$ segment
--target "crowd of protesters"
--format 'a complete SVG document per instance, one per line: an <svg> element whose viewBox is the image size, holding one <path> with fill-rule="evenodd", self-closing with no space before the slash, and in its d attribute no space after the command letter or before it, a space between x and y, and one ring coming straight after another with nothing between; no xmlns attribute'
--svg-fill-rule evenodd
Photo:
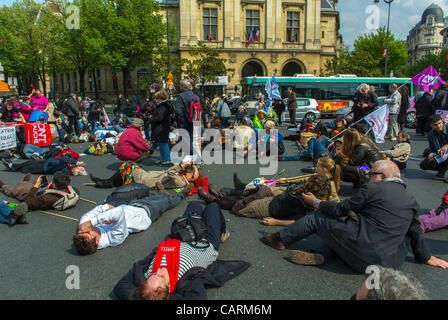
<svg viewBox="0 0 448 320"><path fill-rule="evenodd" d="M28 223L26 213L30 210L64 210L74 207L80 199L80 189L71 186L71 176L87 175L84 161L79 161L79 154L69 148L72 143L88 143L85 153L96 156L113 153L121 163L119 168L111 177L101 178L91 174L92 186L102 188L116 188L104 202L83 215L73 238L74 249L81 255L92 254L103 248L121 245L131 233L146 231L166 211L176 207L183 199L196 193L205 203L205 207L198 201L190 202L181 220L174 220L169 239L160 243L146 258L138 262L114 287L114 295L121 299L207 299L206 286L218 287L247 270L251 265L244 261L224 261L218 259L220 245L230 237L222 211L227 210L238 216L261 218L264 224L285 226L281 231L263 235L262 242L278 250L285 250L289 245L315 234L353 270L364 273L368 266L377 265L385 276L384 288L401 287L394 295L366 288L364 283L353 298L360 299L427 299L419 284L395 271L405 262L408 241L417 262L443 268L448 268L448 262L431 255L422 233L448 226L448 196L444 195L440 206L419 218L417 201L405 187L400 170L404 170L411 151L409 134L405 131L403 118L409 106L409 92L392 84L385 102L389 109L389 124L386 138L397 143L392 149L381 151L375 142L360 125L352 127L343 117L331 123L308 123L305 118L296 134L285 137L277 130L282 112L289 111L291 124L295 126L296 94L289 88L287 105L275 100L269 111L261 95L253 122L243 105L238 106L232 122L231 98L216 95L211 99L205 98L191 79L182 79L179 85L179 92L171 100L165 90L160 90L150 99L137 102L132 115L126 114L129 103L123 95L117 96L117 105L110 118L102 101L79 97L74 93L57 101L50 101L38 90L23 98L13 97L1 103L0 124L15 122L23 123L35 121L54 125L59 144L39 147L26 143L18 133L18 147L0 152L5 171L26 173L20 185L12 186L0 180L0 190L22 203L12 207L0 200L0 222L11 225ZM243 182L234 174L234 187L217 190L199 173L203 162L193 162L199 148L204 149L211 141L194 138L195 122L219 132L217 143L224 148L229 132L235 137L231 149L244 150L243 157L255 150L257 156L271 156L280 161L312 160L313 167L303 169L312 176L270 180L256 177L250 182ZM448 151L448 134L444 122L434 112L440 94L433 99L426 92L416 102L419 134L428 132L429 147L421 167L425 170L438 170L438 175L443 177L448 167L448 160L438 161ZM378 108L378 97L368 85L361 85L355 94L352 125ZM322 253L290 250L290 261L302 265L321 265L326 261ZM189 158L181 163L173 163L171 148L179 143L186 143L190 148ZM157 149L160 155L157 163L162 170L143 170L144 161ZM299 155L285 156L284 140L298 141ZM349 197L338 196L342 181L354 185ZM189 141L181 141L177 128L189 132ZM194 237L185 234L185 223L194 229ZM31 174L40 175L35 183L30 182ZM151 188L158 190L155 195L149 196ZM46 174L55 176L50 183ZM273 144L277 154L271 154ZM18 157L28 161L17 162Z"/></svg>

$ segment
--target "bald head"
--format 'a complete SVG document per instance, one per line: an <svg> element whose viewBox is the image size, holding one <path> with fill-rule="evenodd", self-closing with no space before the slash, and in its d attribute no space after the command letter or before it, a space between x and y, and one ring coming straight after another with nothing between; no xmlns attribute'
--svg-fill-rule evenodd
<svg viewBox="0 0 448 320"><path fill-rule="evenodd" d="M383 178L386 179L401 179L401 175L400 171L398 167L393 161L387 160L380 160L376 162L375 162L372 168L372 171L382 173Z"/></svg>

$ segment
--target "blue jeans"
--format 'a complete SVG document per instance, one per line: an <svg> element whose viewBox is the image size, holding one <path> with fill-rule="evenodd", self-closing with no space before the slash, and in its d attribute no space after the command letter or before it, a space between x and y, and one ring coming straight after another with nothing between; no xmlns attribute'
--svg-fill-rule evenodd
<svg viewBox="0 0 448 320"><path fill-rule="evenodd" d="M183 193L177 193L169 196L163 192L158 192L153 196L147 197L140 199L131 201L129 204L131 206L134 204L147 206L150 212L150 218L153 223L156 220L165 212L179 205L184 197Z"/></svg>
<svg viewBox="0 0 448 320"><path fill-rule="evenodd" d="M204 238L210 242L214 247L216 251L219 251L221 236L226 230L226 223L220 207L218 203L214 202L206 206L204 210L203 209L201 203L197 201L194 201L189 203L183 216L186 216L190 213L194 213L201 216L206 223L208 228L206 234Z"/></svg>
<svg viewBox="0 0 448 320"><path fill-rule="evenodd" d="M168 143L166 143L158 142L158 144L160 155L160 160L165 161L171 161L170 154L170 149Z"/></svg>
<svg viewBox="0 0 448 320"><path fill-rule="evenodd" d="M9 216L11 211L13 211L13 208L12 208L7 205L1 200L0 201L0 223L7 224L9 223Z"/></svg>
<svg viewBox="0 0 448 320"><path fill-rule="evenodd" d="M288 161L301 160L306 158L311 155L312 155L314 160L317 161L320 157L328 155L329 151L328 150L325 146L324 143L315 138L312 138L308 143L308 148L303 151L303 152L299 154L294 156L284 157L283 158L284 161Z"/></svg>
<svg viewBox="0 0 448 320"><path fill-rule="evenodd" d="M26 156L28 159L33 153L37 153L41 158L45 158L46 150L43 148L41 148L31 144L26 144L24 148L23 147L23 152Z"/></svg>

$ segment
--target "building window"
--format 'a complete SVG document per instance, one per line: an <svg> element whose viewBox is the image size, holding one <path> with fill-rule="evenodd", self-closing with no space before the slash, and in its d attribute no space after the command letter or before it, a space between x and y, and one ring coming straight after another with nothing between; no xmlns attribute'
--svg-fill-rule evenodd
<svg viewBox="0 0 448 320"><path fill-rule="evenodd" d="M88 79L89 85L89 91L93 91L93 76L92 71L89 71Z"/></svg>
<svg viewBox="0 0 448 320"><path fill-rule="evenodd" d="M246 40L249 40L250 36L254 29L259 30L260 30L260 11L258 10L246 10Z"/></svg>
<svg viewBox="0 0 448 320"><path fill-rule="evenodd" d="M428 17L427 19L427 23L428 25L432 25L433 23L433 18L432 17Z"/></svg>
<svg viewBox="0 0 448 320"><path fill-rule="evenodd" d="M216 8L204 8L203 11L203 26L204 40L210 40L208 41L217 40L218 21L217 10Z"/></svg>
<svg viewBox="0 0 448 320"><path fill-rule="evenodd" d="M64 75L62 74L60 75L61 87L61 91L64 91L65 90L64 81Z"/></svg>
<svg viewBox="0 0 448 320"><path fill-rule="evenodd" d="M96 70L97 74L97 87L98 91L101 91L101 74L99 69ZM114 81L114 85L115 87L115 83Z"/></svg>
<svg viewBox="0 0 448 320"><path fill-rule="evenodd" d="M287 41L290 42L299 42L299 29L300 21L299 12L287 12Z"/></svg>
<svg viewBox="0 0 448 320"><path fill-rule="evenodd" d="M325 31L322 31L322 39L325 38Z"/></svg>

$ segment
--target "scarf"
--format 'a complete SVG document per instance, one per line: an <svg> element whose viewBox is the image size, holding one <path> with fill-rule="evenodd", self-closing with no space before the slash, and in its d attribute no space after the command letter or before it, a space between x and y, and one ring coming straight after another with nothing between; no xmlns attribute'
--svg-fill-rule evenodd
<svg viewBox="0 0 448 320"><path fill-rule="evenodd" d="M178 280L178 274L180 262L180 248L181 242L177 239L170 239L160 243L156 253L155 260L153 266L152 273L155 273L160 267L160 265L164 256L166 257L167 269L169 274L170 282L170 293L173 293Z"/></svg>
<svg viewBox="0 0 448 320"><path fill-rule="evenodd" d="M130 160L128 160L120 166L119 171L121 176L123 180L123 184L127 184L135 182L133 177L132 172L137 169L140 169L139 165L134 162Z"/></svg>

